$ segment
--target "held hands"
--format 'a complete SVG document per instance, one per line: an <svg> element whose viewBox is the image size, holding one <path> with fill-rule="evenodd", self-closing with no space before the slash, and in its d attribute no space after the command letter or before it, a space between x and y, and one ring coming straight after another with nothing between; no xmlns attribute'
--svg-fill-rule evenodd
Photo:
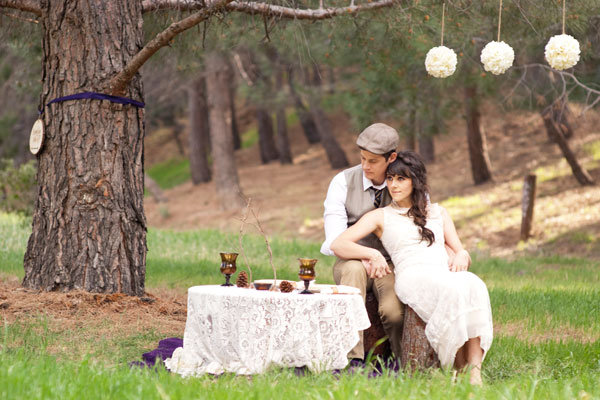
<svg viewBox="0 0 600 400"><path fill-rule="evenodd" d="M361 260L364 266L368 276L371 278L381 278L392 272L387 262L383 256L379 251L374 249L372 253L368 259L363 259Z"/></svg>
<svg viewBox="0 0 600 400"><path fill-rule="evenodd" d="M449 261L449 270L453 272L467 271L471 263L471 259L469 253L463 249L458 252L451 257Z"/></svg>

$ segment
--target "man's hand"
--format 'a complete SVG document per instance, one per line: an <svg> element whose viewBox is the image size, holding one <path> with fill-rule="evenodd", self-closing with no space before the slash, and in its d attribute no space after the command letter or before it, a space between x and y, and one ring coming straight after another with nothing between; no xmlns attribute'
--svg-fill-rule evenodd
<svg viewBox="0 0 600 400"><path fill-rule="evenodd" d="M368 276L371 278L381 278L392 272L387 262L383 256L379 251L374 249L372 256L368 259L361 260L364 266Z"/></svg>
<svg viewBox="0 0 600 400"><path fill-rule="evenodd" d="M471 259L469 253L463 249L456 253L449 261L449 270L453 272L467 271L471 263Z"/></svg>

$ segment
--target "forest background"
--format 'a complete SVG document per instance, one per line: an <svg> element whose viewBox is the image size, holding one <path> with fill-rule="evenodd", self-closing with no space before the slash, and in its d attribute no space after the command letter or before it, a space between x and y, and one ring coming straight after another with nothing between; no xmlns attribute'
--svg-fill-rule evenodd
<svg viewBox="0 0 600 400"><path fill-rule="evenodd" d="M59 386L71 369L94 372L99 365L99 388L111 388L114 369L168 335L182 335L185 321L185 289L192 285L219 282L217 252L237 249L244 200L238 192L251 199L273 248L276 266L284 279L295 279L297 256L319 257L318 278L329 283L331 259L317 253L323 236L322 205L330 179L341 169L358 163L355 136L371 122L387 122L402 135L402 148L418 150L427 161L433 200L446 206L455 220L460 234L475 258L475 270L489 285L495 319L496 352L491 354L487 379L494 383L485 393L493 398L505 393L542 397L561 392L565 398L599 396L593 384L600 372L598 336L600 233L600 129L600 4L594 1L568 1L566 31L579 41L582 53L576 68L563 72L551 70L542 57L547 39L561 32L561 0L521 1L503 2L501 38L516 50L515 66L499 77L483 71L478 55L486 43L497 38L498 1L448 1L443 43L458 53L457 73L443 81L428 76L423 66L426 52L441 41L441 1L400 1L391 8L316 21L223 12L174 39L142 67L145 113L144 161L146 193L143 207L149 224L147 286L158 302L147 309L123 297L91 297L85 294L31 293L22 290L23 260L38 191L36 187L37 161L28 151L28 136L41 102L42 39L35 15L0 8L0 183L1 213L0 304L4 325L1 342L3 365L23 366L24 375L14 375L8 367L0 370L5 382L22 382L31 368L46 371L59 361L64 368L57 374L42 372L42 385ZM521 239L521 215L524 178L531 173L537 176L533 229L528 239ZM146 42L170 24L188 16L192 11L153 11L143 16ZM264 242L248 228L247 251L257 278L270 277ZM385 382L379 396L389 387L444 396L444 379L434 385L427 378ZM333 393L371 393L368 382L359 377L334 385ZM209 122L207 102L219 98L230 121L218 128ZM212 388L215 397L225 388L248 391L247 383L227 377ZM306 385L313 398L328 397L321 389L333 384L321 375ZM215 70L228 72L227 85L214 90ZM137 378L162 388L152 377L131 378L123 372L123 391ZM195 384L175 384L183 392L215 383L204 379ZM230 136L234 150L215 145L214 138ZM161 328L141 321L152 313L160 316ZM31 394L25 385L12 386L14 396ZM227 173L213 167L216 159L228 161ZM472 390L458 385L455 396L468 396ZM71 393L85 390L84 379ZM100 311L104 324L96 321Z"/></svg>

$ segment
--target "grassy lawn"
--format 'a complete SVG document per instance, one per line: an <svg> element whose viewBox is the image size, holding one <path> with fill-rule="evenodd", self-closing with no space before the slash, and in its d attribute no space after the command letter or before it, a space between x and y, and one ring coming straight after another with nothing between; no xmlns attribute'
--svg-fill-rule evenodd
<svg viewBox="0 0 600 400"><path fill-rule="evenodd" d="M510 261L494 258L477 258L472 269L488 284L494 317L495 339L484 364L485 386L473 389L463 378L452 384L449 372L437 371L411 376L403 373L374 380L360 374L343 374L338 379L327 373L296 377L291 370L275 369L263 375L248 377L230 375L184 379L163 370L153 371L131 369L126 365L168 335L182 336L183 330L160 326L170 317L148 321L139 327L124 312L111 321L103 320L102 314L83 322L77 320L81 313L64 320L43 310L25 313L10 321L5 317L0 328L0 399L87 398L177 399L192 398L299 398L322 399L372 398L411 398L587 399L600 398L600 271L595 260L555 257L527 257ZM224 279L218 271L220 251L238 251L238 236L212 231L175 232L151 229L148 234L147 286L150 293L185 292L187 287L199 284L219 283ZM29 220L14 215L0 214L0 281L23 277L22 262L30 227ZM279 278L297 279L297 258L303 256L318 257L317 280L331 283L330 259L319 254L319 243L273 239L271 244ZM247 235L242 242L255 278L272 277L263 237ZM242 270L245 262L240 257L238 264Z"/></svg>

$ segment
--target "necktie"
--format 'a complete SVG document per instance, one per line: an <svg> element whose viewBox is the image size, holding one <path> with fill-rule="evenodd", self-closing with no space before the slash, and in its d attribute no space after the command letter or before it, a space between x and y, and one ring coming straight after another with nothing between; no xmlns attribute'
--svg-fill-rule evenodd
<svg viewBox="0 0 600 400"><path fill-rule="evenodd" d="M371 187L374 193L374 203L375 208L379 208L380 204L381 205L383 194L383 188L381 189L376 189L373 187Z"/></svg>

